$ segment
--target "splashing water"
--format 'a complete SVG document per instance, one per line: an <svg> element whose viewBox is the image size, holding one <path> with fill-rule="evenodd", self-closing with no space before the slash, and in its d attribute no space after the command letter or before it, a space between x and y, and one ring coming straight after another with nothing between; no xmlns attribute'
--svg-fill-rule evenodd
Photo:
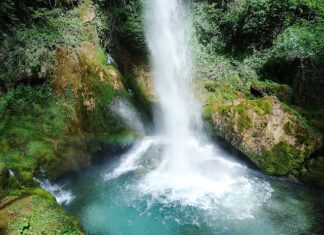
<svg viewBox="0 0 324 235"><path fill-rule="evenodd" d="M73 194L69 191L68 190L64 190L64 185L54 184L53 184L48 180L41 181L37 180L35 181L39 182L41 187L45 190L53 195L58 203L61 205L67 205L72 202L74 198Z"/></svg>

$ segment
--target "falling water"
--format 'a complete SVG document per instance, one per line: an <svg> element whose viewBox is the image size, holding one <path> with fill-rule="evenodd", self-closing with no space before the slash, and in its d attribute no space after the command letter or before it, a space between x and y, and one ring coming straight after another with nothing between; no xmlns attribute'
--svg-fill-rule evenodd
<svg viewBox="0 0 324 235"><path fill-rule="evenodd" d="M153 70L154 84L154 89L162 108L162 126L160 130L170 141L179 144L189 135L195 134L193 125L199 124L195 116L196 106L190 91L192 80L192 71L190 49L190 39L191 37L189 19L189 9L181 1L169 0L157 0L155 1L147 1L145 7L146 37L151 56Z"/></svg>

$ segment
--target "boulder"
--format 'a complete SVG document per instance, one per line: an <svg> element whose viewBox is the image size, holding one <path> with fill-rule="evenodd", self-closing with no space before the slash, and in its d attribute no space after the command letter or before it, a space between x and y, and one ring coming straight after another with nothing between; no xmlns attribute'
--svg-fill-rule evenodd
<svg viewBox="0 0 324 235"><path fill-rule="evenodd" d="M271 96L253 100L244 100L238 103L229 104L214 106L215 108L210 117L211 122L217 135L223 138L246 155L249 159L268 174L279 175L298 174L303 164L315 150L319 148L321 144L321 137L317 132L307 125L306 121L290 108L282 103L275 96Z"/></svg>

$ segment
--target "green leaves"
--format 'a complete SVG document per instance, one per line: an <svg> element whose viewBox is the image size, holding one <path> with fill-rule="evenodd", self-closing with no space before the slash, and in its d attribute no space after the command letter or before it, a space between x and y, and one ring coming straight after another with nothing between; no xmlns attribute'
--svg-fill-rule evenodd
<svg viewBox="0 0 324 235"><path fill-rule="evenodd" d="M20 26L13 36L8 36L0 43L0 90L8 90L23 79L31 79L44 78L52 73L54 61L52 49L61 46L76 46L80 42L82 26L77 16L77 12L73 10L65 12L61 9L57 9L50 11L47 9L41 8L36 10L35 9L31 16L36 23L32 24L31 26L25 27Z"/></svg>
<svg viewBox="0 0 324 235"><path fill-rule="evenodd" d="M121 2L117 3L112 7L111 7L107 13L113 15L110 19L110 27L116 38L115 42L120 45L134 52L139 53L146 53L146 48L144 32L144 26L142 16L141 5L141 0L131 0L129 1Z"/></svg>
<svg viewBox="0 0 324 235"><path fill-rule="evenodd" d="M305 21L290 27L281 35L277 38L273 51L277 57L283 57L290 60L297 59L302 60L308 58L314 58L324 53L324 37L323 39L324 31L324 19L317 18L316 20L310 21Z"/></svg>
<svg viewBox="0 0 324 235"><path fill-rule="evenodd" d="M305 105L315 105L319 106L324 104L324 98L322 90L324 89L324 41L324 1L308 0L263 0L225 1L217 0L213 1L196 1L193 5L194 23L196 39L194 43L194 51L197 73L200 78L217 79L236 73L245 85L248 80L259 79L270 79L277 82L293 86L293 102Z"/></svg>
<svg viewBox="0 0 324 235"><path fill-rule="evenodd" d="M194 4L195 14L194 20L197 33L199 40L204 44L212 44L216 52L224 50L230 53L234 52L237 54L251 54L255 50L262 50L271 47L278 36L282 33L284 29L300 21L307 20L313 20L317 17L323 17L324 4L320 1L306 0L248 0L244 1L227 1L226 7L219 1L213 1L217 3L204 3L198 2Z"/></svg>

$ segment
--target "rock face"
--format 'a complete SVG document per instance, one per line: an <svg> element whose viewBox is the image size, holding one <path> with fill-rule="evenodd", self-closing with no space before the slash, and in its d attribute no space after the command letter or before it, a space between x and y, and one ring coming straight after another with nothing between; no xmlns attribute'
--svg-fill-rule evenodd
<svg viewBox="0 0 324 235"><path fill-rule="evenodd" d="M70 100L73 100L73 105L66 104L74 114L74 117L69 125L69 139L64 143L59 146L61 155L63 155L65 160L59 164L59 169L55 171L54 177L66 171L76 170L89 165L91 160L91 153L95 152L99 147L101 140L121 133L126 130L111 111L108 105L116 99L122 98L127 99L128 95L123 85L121 75L115 67L107 64L105 55L101 48L89 42L82 42L80 48L60 48L56 49L56 69L52 80L55 93L59 96L65 97L67 92L70 92Z"/></svg>
<svg viewBox="0 0 324 235"><path fill-rule="evenodd" d="M306 124L302 118L298 116L295 112L283 104L275 97L266 97L261 99L251 100L244 100L237 104L229 105L217 106L211 116L211 121L217 134L229 142L235 147L248 156L250 160L267 173L277 175L285 175L292 174L297 175L303 164L315 150L319 148L321 141L320 136Z"/></svg>

